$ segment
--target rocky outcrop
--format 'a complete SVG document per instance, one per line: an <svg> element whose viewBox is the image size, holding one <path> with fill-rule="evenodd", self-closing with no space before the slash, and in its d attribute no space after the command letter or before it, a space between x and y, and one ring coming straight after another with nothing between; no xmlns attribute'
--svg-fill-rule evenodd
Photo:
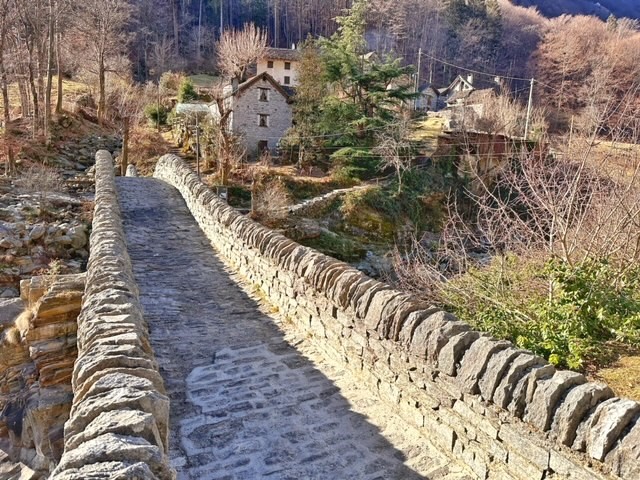
<svg viewBox="0 0 640 480"><path fill-rule="evenodd" d="M156 165L155 176L175 186L181 193L192 213L211 242L231 266L251 282L324 352L345 364L406 419L424 432L425 440L467 463L478 478L511 478L525 480L549 478L592 479L621 478L630 480L640 478L640 452L637 441L640 436L640 405L636 402L615 398L606 386L587 382L583 376L572 372L559 372L542 358L477 332L451 315L425 306L412 297L370 278L346 264L307 248L242 216L223 202L176 156L166 154Z"/></svg>
<svg viewBox="0 0 640 480"><path fill-rule="evenodd" d="M142 314L125 240L116 193L112 158L107 151L99 151L96 156L96 189L94 219L91 237L91 256L88 263L87 284L81 312L78 321L78 357L73 370L72 382L74 397L69 419L64 428L64 453L52 477L57 480L122 478L149 479L171 479L176 478L167 458L168 445L169 402L149 341L147 326Z"/></svg>
<svg viewBox="0 0 640 480"><path fill-rule="evenodd" d="M80 172L86 171L94 162L94 155L97 150L104 149L112 153L121 150L122 141L121 138L114 136L106 136L94 134L82 138L78 138L61 145L57 145L55 156L48 160L48 164L59 170L64 177L74 177ZM22 159L18 157L18 164L20 164Z"/></svg>
<svg viewBox="0 0 640 480"><path fill-rule="evenodd" d="M0 297L18 296L17 287L21 279L28 278L49 267L51 259L59 259L62 271L57 273L80 273L84 263L88 257L88 224L82 219L83 209L90 203L63 193L48 193L45 198L32 192L22 191L15 185L0 194L0 263L2 267L0 274ZM43 212L43 203L46 207Z"/></svg>
<svg viewBox="0 0 640 480"><path fill-rule="evenodd" d="M2 324L0 355L0 446L7 461L0 470L5 469L3 478L12 478L8 475L14 469L24 476L29 471L29 478L46 477L54 468L61 456L63 448L63 426L69 416L73 394L71 388L71 374L77 354L76 343L77 318L84 289L85 276L81 274L55 277L37 277L21 282L21 298L3 302L0 306ZM9 459L13 463L11 467L7 467Z"/></svg>

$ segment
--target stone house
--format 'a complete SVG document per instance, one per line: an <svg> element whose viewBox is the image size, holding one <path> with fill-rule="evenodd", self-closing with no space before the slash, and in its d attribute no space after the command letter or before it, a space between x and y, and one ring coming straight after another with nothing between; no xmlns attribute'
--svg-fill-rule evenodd
<svg viewBox="0 0 640 480"><path fill-rule="evenodd" d="M293 49L273 48L268 48L265 54L257 63L257 74L267 73L281 85L294 87L298 85L298 69L301 58L301 52L294 47Z"/></svg>
<svg viewBox="0 0 640 480"><path fill-rule="evenodd" d="M455 97L467 94L474 90L475 90L474 83L474 76L470 74L465 77L459 75L452 81L450 85L444 88L438 89L438 93L441 99L445 101L448 106L451 98L455 103Z"/></svg>
<svg viewBox="0 0 640 480"><path fill-rule="evenodd" d="M441 102L440 97L438 90L431 85L432 84L427 83L422 85L418 90L418 96L416 99L416 110L424 112L431 111L435 111L439 110Z"/></svg>
<svg viewBox="0 0 640 480"><path fill-rule="evenodd" d="M240 136L249 156L255 158L265 150L275 152L280 140L292 125L293 114L291 101L292 91L279 84L270 74L263 72L240 84L235 83L225 88L225 108L231 111L228 126L233 133ZM210 107L212 116L216 119L220 117L217 104L213 103Z"/></svg>
<svg viewBox="0 0 640 480"><path fill-rule="evenodd" d="M480 85L474 82L474 76L470 74L465 77L459 76L447 87L439 90L440 97L444 100L448 109L472 109L476 115L482 116L484 112L484 104L490 98L495 97L497 93L501 88L500 77L495 77L491 82L480 82Z"/></svg>

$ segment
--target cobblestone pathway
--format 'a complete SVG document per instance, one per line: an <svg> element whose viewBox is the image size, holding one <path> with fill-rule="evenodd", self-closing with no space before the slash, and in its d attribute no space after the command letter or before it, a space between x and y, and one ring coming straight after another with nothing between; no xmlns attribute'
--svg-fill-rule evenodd
<svg viewBox="0 0 640 480"><path fill-rule="evenodd" d="M427 446L417 433L392 414L336 365L329 364L303 338L299 338L239 286L239 279L226 270L193 219L177 190L158 180L139 178L119 178L118 185L129 250L154 348L171 400L171 459L180 479L329 479L334 480L381 479L466 479L464 472Z"/></svg>

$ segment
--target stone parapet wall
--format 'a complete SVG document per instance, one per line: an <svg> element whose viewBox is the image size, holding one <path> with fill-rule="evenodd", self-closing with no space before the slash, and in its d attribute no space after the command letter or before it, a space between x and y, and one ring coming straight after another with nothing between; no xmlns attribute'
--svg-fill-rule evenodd
<svg viewBox="0 0 640 480"><path fill-rule="evenodd" d="M150 345L147 326L142 314L125 240L116 193L112 157L107 151L99 151L96 155L96 188L93 227L90 243L91 253L88 265L87 278L77 332L78 358L73 368L72 383L74 396L69 419L64 427L64 453L52 477L56 480L118 478L153 479L174 479L175 475L168 462L169 401Z"/></svg>
<svg viewBox="0 0 640 480"><path fill-rule="evenodd" d="M477 332L450 314L427 307L415 298L368 277L346 264L302 246L285 237L246 218L217 198L177 156L165 155L157 164L154 175L179 189L192 213L211 242L231 266L264 292L270 301L300 329L308 333L327 355L344 363L406 419L424 432L425 440L465 462L478 478L510 478L528 480L559 478L584 479L640 479L640 403L615 397L606 385L591 383L578 373L556 370L542 358Z"/></svg>

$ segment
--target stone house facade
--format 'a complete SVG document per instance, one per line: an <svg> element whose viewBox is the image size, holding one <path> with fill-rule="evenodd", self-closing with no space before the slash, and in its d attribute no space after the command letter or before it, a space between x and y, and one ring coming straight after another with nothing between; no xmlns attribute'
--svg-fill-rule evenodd
<svg viewBox="0 0 640 480"><path fill-rule="evenodd" d="M302 53L294 48L290 49L276 48L268 48L265 54L257 63L257 74L267 73L271 76L281 85L288 87L296 87L298 84L298 69Z"/></svg>
<svg viewBox="0 0 640 480"><path fill-rule="evenodd" d="M263 72L239 85L233 85L226 87L225 109L231 110L228 126L233 133L241 137L249 157L257 158L265 149L275 153L279 141L291 126L293 116L290 92L285 89L268 73ZM210 108L214 118L220 118L217 105L213 103Z"/></svg>

